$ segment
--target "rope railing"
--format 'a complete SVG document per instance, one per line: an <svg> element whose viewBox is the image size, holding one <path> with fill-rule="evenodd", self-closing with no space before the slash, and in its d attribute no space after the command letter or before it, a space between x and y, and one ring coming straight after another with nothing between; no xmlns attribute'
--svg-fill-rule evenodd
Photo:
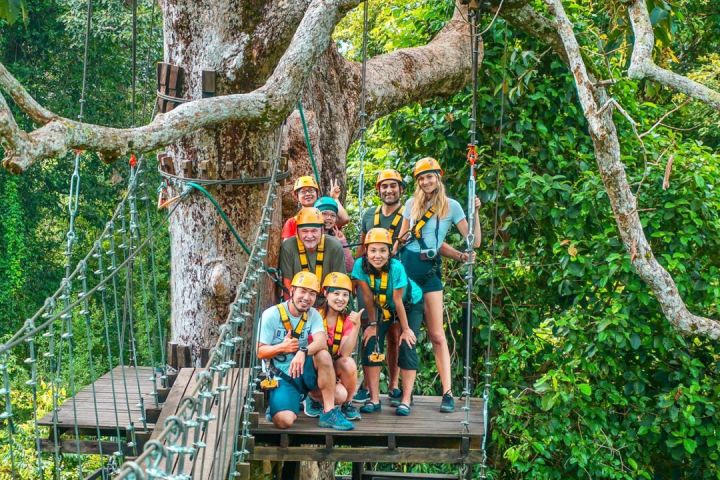
<svg viewBox="0 0 720 480"><path fill-rule="evenodd" d="M175 414L167 417L161 431L150 441L137 459L124 463L116 479L141 480L168 478L202 478L212 468L212 478L223 479L238 476L238 465L247 459L248 419L251 409L254 375L246 375L248 357L252 358L250 368L254 372L255 331L253 319L260 307L259 285L264 269L263 261L267 253L266 246L276 192L280 163L280 152L276 150L267 194L259 223L240 284L226 321L220 328L220 334L215 346L211 351L205 370L195 375L197 380L193 388L180 402ZM229 472L222 468L229 463Z"/></svg>
<svg viewBox="0 0 720 480"><path fill-rule="evenodd" d="M97 465L97 460L85 457L86 453L98 455L102 464L111 465L120 463L125 456L138 454L138 432L150 432L145 412L150 403L158 407L158 384L165 387L164 353L164 332L168 313L147 294L135 295L135 291L157 293L157 275L154 240L159 231L165 231L168 216L159 218L148 195L142 159L131 171L127 191L115 209L113 215L87 253L73 268L71 263L72 249L66 245L65 275L60 286L11 338L0 346L0 376L7 373L7 380L0 379L3 385L0 400L5 405L0 420L0 454L11 458L9 469L2 468L2 478L86 478L89 464ZM112 388L112 396L103 395L96 390L95 383L108 374ZM77 213L77 189L71 189L71 217ZM96 478L109 479L111 467ZM76 240L72 217L69 231Z"/></svg>

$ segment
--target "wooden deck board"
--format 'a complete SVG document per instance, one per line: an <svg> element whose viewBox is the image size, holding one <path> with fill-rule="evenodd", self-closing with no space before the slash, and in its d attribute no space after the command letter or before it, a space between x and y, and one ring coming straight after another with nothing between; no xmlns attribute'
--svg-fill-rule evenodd
<svg viewBox="0 0 720 480"><path fill-rule="evenodd" d="M226 397L221 406L216 400L211 407L211 414L216 417L201 434L199 440L207 445L192 458L186 457L181 468L177 457L172 471L173 475L185 474L199 480L207 479L216 474L216 470L222 470L221 478L225 478L233 457L234 437L235 429L233 421L239 418L237 414L241 406L237 404L237 389L240 388L240 401L244 398L245 385L240 385L240 380L247 381L249 370L242 372L238 369L231 369L228 374L227 382L230 388L226 393ZM158 420L158 427L153 433L153 440L158 438L162 430L161 426L166 418L177 414L182 398L192 393L196 383L197 375L205 369L184 368L180 370L177 378L168 396L164 407Z"/></svg>
<svg viewBox="0 0 720 480"><path fill-rule="evenodd" d="M353 422L356 429L345 432L318 427L318 418L307 417L301 411L295 424L287 430L277 429L261 415L257 425L251 429L255 439L255 447L249 457L254 460L291 461L309 460L320 461L423 463L476 463L481 458L480 448L483 431L482 412L482 399L470 398L469 427L467 431L461 422L465 419L464 400L456 401L456 411L451 413L439 413L440 397L430 396L416 396L411 415L407 417L395 416L395 409L384 403L381 413L363 414L363 419ZM462 451L463 437L467 437L466 452Z"/></svg>
<svg viewBox="0 0 720 480"><path fill-rule="evenodd" d="M152 367L118 367L113 368L112 376L115 381L115 391L112 390L112 380L110 372L97 379L93 385L89 385L80 390L76 395L65 400L58 410L58 422L62 431L73 431L76 425L79 430L96 432L98 427L103 434L116 432L118 427L123 434L131 422L139 432L143 430L142 413L139 407L141 396L146 407L156 406L153 394L153 385L151 379L154 372ZM37 422L41 426L53 427L53 413L49 412ZM154 428L154 423L147 422L148 431ZM127 389L122 385L124 368L124 377L127 384ZM140 390L138 390L138 379L140 383ZM97 417L95 405L97 405Z"/></svg>
<svg viewBox="0 0 720 480"><path fill-rule="evenodd" d="M440 397L430 396L416 396L411 415L407 417L400 417L395 414L395 409L384 403L382 412L370 414L362 414L362 420L354 422L355 429L347 432L341 432L319 427L317 418L306 417L301 411L295 424L287 430L280 431L276 428L261 415L258 426L252 429L254 434L275 434L286 433L291 436L313 436L331 434L335 436L356 436L360 437L396 435L397 437L406 436L458 437L463 434L464 430L461 422L466 414L461 409L465 401L456 401L456 411L451 413L439 413ZM470 402L470 416L469 437L481 437L483 432L482 417L482 400L474 397Z"/></svg>

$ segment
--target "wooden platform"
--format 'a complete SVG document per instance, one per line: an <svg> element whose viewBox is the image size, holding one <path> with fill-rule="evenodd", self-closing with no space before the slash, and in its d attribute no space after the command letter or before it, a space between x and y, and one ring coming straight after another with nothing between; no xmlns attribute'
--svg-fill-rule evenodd
<svg viewBox="0 0 720 480"><path fill-rule="evenodd" d="M260 414L257 419L257 425L252 428L255 439L251 460L291 461L334 461L357 462L420 463L479 463L481 455L480 449L483 430L482 419L482 399L473 398L470 402L470 425L467 433L461 423L465 415L463 410L464 400L456 400L456 411L452 413L439 413L441 397L427 396L417 396L410 417L395 416L395 409L384 403L382 412L371 414L363 414L362 420L354 421L355 430L344 432L318 427L318 418L308 418L301 412L296 423L287 430L278 430Z"/></svg>
<svg viewBox="0 0 720 480"><path fill-rule="evenodd" d="M229 369L227 381L229 389L221 402L216 399L213 403L209 413L215 419L202 429L197 441L207 445L191 457L186 457L182 465L176 459L171 472L166 472L175 476L186 475L193 479L227 478L228 472L233 456L235 434L239 432L239 411L238 398L242 404L250 369ZM150 439L158 440L162 431L165 420L169 417L177 415L182 405L181 400L193 393L199 373L205 370L201 368L182 368L179 372L158 419L157 426Z"/></svg>
<svg viewBox="0 0 720 480"><path fill-rule="evenodd" d="M119 367L97 379L94 383L80 390L74 397L66 399L60 407L58 413L58 432L61 451L71 453L77 452L78 444L75 437L76 424L80 438L80 453L99 453L101 448L104 453L115 451L117 443L108 439L97 440L98 428L102 437L117 437L118 431L123 439L123 444L129 442L128 428L132 422L136 435L136 439L139 449L148 440L155 425L155 421L160 412L160 408L156 406L153 390L152 376L156 375L152 367ZM52 451L54 447L53 414L49 412L37 422L40 426L49 427L49 438L40 440L43 450ZM142 397L146 411L146 423L142 421L143 413L139 405ZM157 386L162 400L164 394L158 377ZM123 373L127 388L123 387ZM97 404L97 416L94 405ZM89 441L83 437L91 437ZM113 377L115 386L113 392Z"/></svg>

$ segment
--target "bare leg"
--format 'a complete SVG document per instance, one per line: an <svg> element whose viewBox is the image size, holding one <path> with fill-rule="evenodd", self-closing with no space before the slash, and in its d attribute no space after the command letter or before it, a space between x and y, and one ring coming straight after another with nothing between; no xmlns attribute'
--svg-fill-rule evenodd
<svg viewBox="0 0 720 480"><path fill-rule="evenodd" d="M285 429L293 425L297 417L292 411L288 410L278 411L272 418L272 421L276 428Z"/></svg>
<svg viewBox="0 0 720 480"><path fill-rule="evenodd" d="M347 401L350 401L355 393L357 388L357 367L354 360L349 357L340 357L335 362L335 368L336 376L340 379L340 383L343 385L347 392Z"/></svg>
<svg viewBox="0 0 720 480"><path fill-rule="evenodd" d="M365 382L370 394L370 398L373 403L377 403L380 401L379 396L379 385L380 371L381 367L377 366L369 366L365 368L366 373Z"/></svg>
<svg viewBox="0 0 720 480"><path fill-rule="evenodd" d="M400 324L395 322L389 329L386 336L387 346L387 361L389 376L389 381L388 390L390 391L395 388L398 388L399 380L399 374L400 370L398 366L399 344L399 338L401 333Z"/></svg>
<svg viewBox="0 0 720 480"><path fill-rule="evenodd" d="M412 394L416 377L416 370L409 370L401 369L402 381L402 399L401 401L409 406L411 401Z"/></svg>
<svg viewBox="0 0 720 480"><path fill-rule="evenodd" d="M313 356L313 360L317 373L317 377L318 387L322 396L323 408L323 412L327 412L333 409L335 405L335 374L331 355L325 350L320 350Z"/></svg>
<svg viewBox="0 0 720 480"><path fill-rule="evenodd" d="M448 346L443 327L443 294L440 290L436 292L429 292L424 294L424 302L425 320L429 338L432 344L437 368L442 385L443 394L451 390L450 365L450 358Z"/></svg>

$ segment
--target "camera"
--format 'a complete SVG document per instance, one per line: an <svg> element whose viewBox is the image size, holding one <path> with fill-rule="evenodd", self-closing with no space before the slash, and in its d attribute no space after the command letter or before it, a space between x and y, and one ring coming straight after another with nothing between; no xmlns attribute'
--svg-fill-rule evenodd
<svg viewBox="0 0 720 480"><path fill-rule="evenodd" d="M424 249L420 250L420 260L426 261L435 259L437 255L437 250L433 249Z"/></svg>

